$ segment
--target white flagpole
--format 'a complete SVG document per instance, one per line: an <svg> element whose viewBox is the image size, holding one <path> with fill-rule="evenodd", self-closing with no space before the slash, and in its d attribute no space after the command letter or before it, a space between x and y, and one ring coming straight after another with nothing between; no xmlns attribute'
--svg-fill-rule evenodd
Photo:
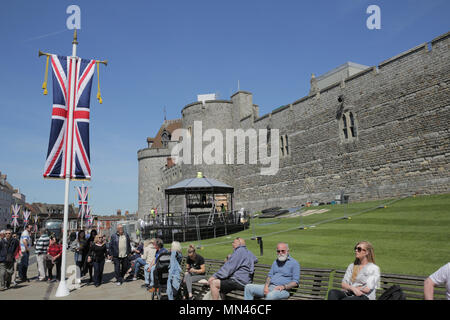
<svg viewBox="0 0 450 320"><path fill-rule="evenodd" d="M77 37L76 30L75 28L72 52L70 59L72 61L71 70L69 70L70 64L67 70L71 75L70 82L70 96L68 97L69 101L67 103L69 113L67 121L68 128L66 144L67 142L67 154L65 178L65 191L64 214L63 238L62 249L62 254L61 277L59 285L56 293L56 297L62 297L66 296L70 293L66 284L66 262L67 240L69 199L69 188L71 171L72 149L72 131L73 113L75 106L73 106L75 94L76 63L76 55Z"/></svg>
<svg viewBox="0 0 450 320"><path fill-rule="evenodd" d="M80 219L80 230L83 230L83 218L85 209L84 202L83 204L84 200L83 198L80 198L81 202L81 206ZM81 193L81 197L85 196L83 195L84 187L84 183L82 183Z"/></svg>

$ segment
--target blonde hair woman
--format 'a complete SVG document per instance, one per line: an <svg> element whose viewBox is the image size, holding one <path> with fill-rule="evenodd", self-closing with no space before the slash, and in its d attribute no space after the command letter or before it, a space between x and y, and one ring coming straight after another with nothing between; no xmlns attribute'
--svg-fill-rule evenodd
<svg viewBox="0 0 450 320"><path fill-rule="evenodd" d="M90 250L88 256L88 261L93 262L94 274L94 281L95 287L101 286L102 282L105 260L107 256L107 250L106 245L101 235L96 235L94 239L94 243L91 245Z"/></svg>
<svg viewBox="0 0 450 320"><path fill-rule="evenodd" d="M379 287L380 273L380 268L375 263L374 249L371 243L366 241L362 241L357 243L354 248L355 256L354 262L348 266L341 285L343 290L331 290L328 294L328 300L376 300L376 291Z"/></svg>

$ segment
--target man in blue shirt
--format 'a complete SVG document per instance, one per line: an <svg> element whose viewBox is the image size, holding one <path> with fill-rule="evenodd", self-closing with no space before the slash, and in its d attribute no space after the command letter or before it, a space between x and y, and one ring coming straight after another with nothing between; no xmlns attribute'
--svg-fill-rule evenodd
<svg viewBox="0 0 450 320"><path fill-rule="evenodd" d="M244 295L244 300L253 300L254 297L261 298L265 297L266 300L272 300L287 299L289 296L289 290L298 286L300 277L300 265L294 258L290 257L288 244L284 243L279 243L277 246L277 258L273 263L264 285L248 284L245 286Z"/></svg>

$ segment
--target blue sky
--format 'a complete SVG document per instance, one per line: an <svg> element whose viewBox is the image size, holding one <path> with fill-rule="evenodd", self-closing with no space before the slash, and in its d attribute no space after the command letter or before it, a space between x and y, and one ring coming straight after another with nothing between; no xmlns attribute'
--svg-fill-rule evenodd
<svg viewBox="0 0 450 320"><path fill-rule="evenodd" d="M8 175L8 181L26 195L28 202L64 203L64 181L43 180L42 175L48 144L52 106L51 79L47 96L42 95L45 59L37 56L38 50L70 56L73 31L66 28L67 6L77 4L81 9L81 29L78 34L78 57L108 59L108 67L101 66L100 75L103 104L96 102L96 78L93 82L90 128L92 180L85 184L91 187L90 202L95 214L112 214L118 209L136 212L138 199L138 173L137 150L146 147L146 138L155 135L164 118L163 110L165 106L168 119L180 118L182 107L195 101L197 94L218 92L220 99L228 99L237 89L238 79L242 90L253 92L254 103L260 106L260 116L308 94L311 72L320 75L348 61L371 66L449 31L450 0L406 0L386 1L370 0L299 1L238 0L108 1L31 1L17 0L1 3L0 19L0 171ZM368 30L366 8L373 3L381 7L381 30ZM75 200L75 188L80 182L71 182L70 202Z"/></svg>

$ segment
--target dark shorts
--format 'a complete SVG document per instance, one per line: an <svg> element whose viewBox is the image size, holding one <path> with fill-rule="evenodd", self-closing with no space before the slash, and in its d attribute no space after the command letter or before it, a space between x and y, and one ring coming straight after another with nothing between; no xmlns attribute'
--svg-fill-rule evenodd
<svg viewBox="0 0 450 320"><path fill-rule="evenodd" d="M220 280L220 292L226 294L232 291L233 290L244 290L244 286L232 279L223 279L225 280Z"/></svg>

